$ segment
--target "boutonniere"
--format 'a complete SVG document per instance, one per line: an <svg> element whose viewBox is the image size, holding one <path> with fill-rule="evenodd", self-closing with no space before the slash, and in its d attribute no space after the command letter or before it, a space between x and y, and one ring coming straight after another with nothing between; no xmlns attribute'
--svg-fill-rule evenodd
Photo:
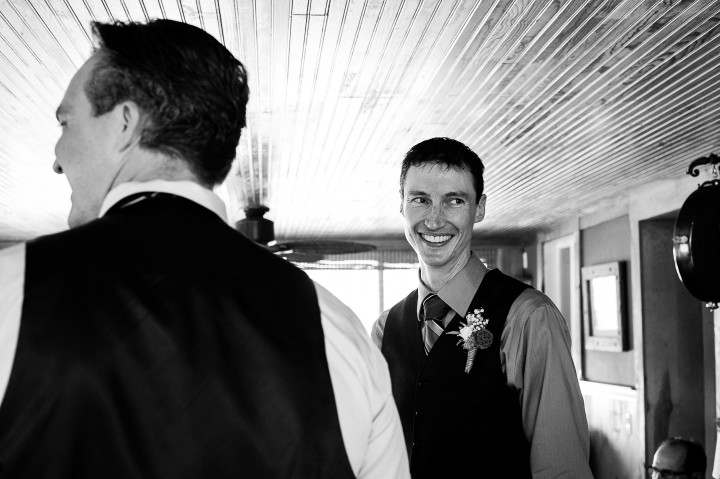
<svg viewBox="0 0 720 479"><path fill-rule="evenodd" d="M482 317L484 310L481 308L467 314L466 319L467 323L461 323L461 328L457 331L449 332L448 334L460 335L460 338L457 344L461 346L468 351L465 372L469 374L473 366L475 357L478 349L487 349L492 343L494 338L492 333L486 329L489 320Z"/></svg>

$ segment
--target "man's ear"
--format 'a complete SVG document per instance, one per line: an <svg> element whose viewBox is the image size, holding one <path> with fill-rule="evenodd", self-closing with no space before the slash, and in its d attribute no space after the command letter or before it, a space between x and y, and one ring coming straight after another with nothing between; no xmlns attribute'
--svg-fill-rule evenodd
<svg viewBox="0 0 720 479"><path fill-rule="evenodd" d="M143 113L137 104L133 101L125 101L118 104L114 107L113 113L116 117L117 146L118 152L123 152L139 142L142 133Z"/></svg>
<svg viewBox="0 0 720 479"><path fill-rule="evenodd" d="M474 222L477 223L481 222L484 219L485 213L486 195L483 194L480 198L477 205L476 206L475 218Z"/></svg>

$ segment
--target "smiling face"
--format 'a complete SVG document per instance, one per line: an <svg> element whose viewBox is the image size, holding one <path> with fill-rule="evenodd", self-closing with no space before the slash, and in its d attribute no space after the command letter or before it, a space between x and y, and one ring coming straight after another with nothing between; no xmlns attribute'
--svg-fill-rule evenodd
<svg viewBox="0 0 720 479"><path fill-rule="evenodd" d="M71 200L72 206L68 221L69 227L76 227L97 218L103 199L111 187L117 171L117 164L113 148L115 144L113 133L118 129L116 112L112 111L99 116L94 116L92 107L85 93L84 86L91 73L97 59L94 55L81 67L72 79L61 103L57 110L57 117L63 130L55 148L56 159L52 168L58 173L65 174L72 190Z"/></svg>
<svg viewBox="0 0 720 479"><path fill-rule="evenodd" d="M472 176L468 171L435 164L426 164L422 166L411 166L408 170L403 192L403 214L405 221L405 234L408 241L418 255L424 280L432 282L432 277L450 277L462 269L469 257L473 225L483 219L485 208L485 198L483 194L478 204Z"/></svg>

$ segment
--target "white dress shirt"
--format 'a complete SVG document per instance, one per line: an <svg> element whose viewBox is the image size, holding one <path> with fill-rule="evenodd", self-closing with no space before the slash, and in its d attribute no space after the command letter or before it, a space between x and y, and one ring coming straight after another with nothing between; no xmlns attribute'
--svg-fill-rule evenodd
<svg viewBox="0 0 720 479"><path fill-rule="evenodd" d="M387 365L381 353L372 343L360 321L350 309L320 285L315 284L319 303L327 357L344 444L354 473L359 478L409 478L409 467L399 417L391 392L391 385ZM0 407L6 390L13 364L20 326L23 297L25 269L25 244L19 244L0 251ZM219 197L209 190L189 181L175 182L156 180L150 182L121 184L107 194L100 211L100 217L120 200L134 193L154 191L168 193L187 198L211 210L226 221L225 205Z"/></svg>

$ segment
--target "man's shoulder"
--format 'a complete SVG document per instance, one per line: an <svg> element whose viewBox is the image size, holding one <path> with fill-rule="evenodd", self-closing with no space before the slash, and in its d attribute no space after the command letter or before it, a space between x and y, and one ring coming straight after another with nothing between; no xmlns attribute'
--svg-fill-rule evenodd
<svg viewBox="0 0 720 479"><path fill-rule="evenodd" d="M504 290L510 290L515 291L519 296L523 291L530 290L534 290L534 288L529 284L499 270L501 269L495 268L487 271L480 286L487 280L488 281L497 284L498 287Z"/></svg>
<svg viewBox="0 0 720 479"><path fill-rule="evenodd" d="M533 287L528 287L521 292L514 302L514 305L522 306L526 308L534 309L545 306L556 307L552 301L547 295Z"/></svg>
<svg viewBox="0 0 720 479"><path fill-rule="evenodd" d="M85 239L89 239L108 229L113 223L106 217L101 217L88 222L82 225L52 233L45 234L28 241L28 247L31 249L37 245L72 244Z"/></svg>
<svg viewBox="0 0 720 479"><path fill-rule="evenodd" d="M549 297L542 292L534 288L527 288L516 298L511 307L508 316L508 320L506 324L506 328L515 329L517 332L551 328L549 329L554 329L558 327L566 333L567 326L561 312Z"/></svg>
<svg viewBox="0 0 720 479"><path fill-rule="evenodd" d="M52 263L54 269L60 268L65 264L71 264L78 269L81 265L94 266L99 257L107 258L116 256L121 250L116 247L121 244L127 247L128 243L142 241L149 242L150 238L155 239L155 234L147 234L140 229L129 228L125 225L118 224L107 217L102 217L76 227L36 237L27 242L28 259L41 258L31 263L43 267L42 263Z"/></svg>

